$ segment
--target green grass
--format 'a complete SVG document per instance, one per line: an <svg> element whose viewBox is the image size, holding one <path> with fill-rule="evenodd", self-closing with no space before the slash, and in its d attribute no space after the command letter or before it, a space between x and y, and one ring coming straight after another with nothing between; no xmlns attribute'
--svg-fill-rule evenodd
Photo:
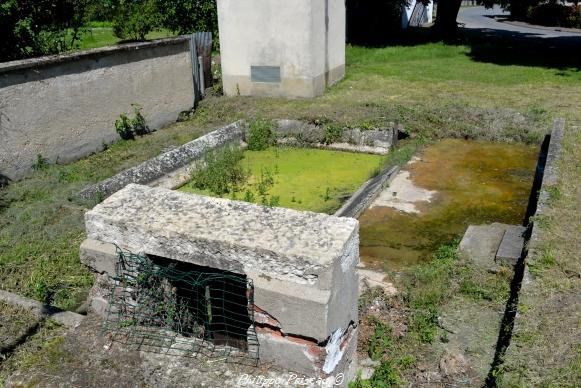
<svg viewBox="0 0 581 388"><path fill-rule="evenodd" d="M243 200L247 188L251 191L256 202L260 201L259 194L256 188L257 178L267 169L274 173L275 184L269 191L269 197L279 197L279 206L300 210L306 210L331 213L339 208L342 202L352 194L364 182L369 179L370 175L376 168L384 163L385 157L375 155L325 150L301 148L273 148L263 151L244 151L244 158L241 163L251 176L247 185L233 195L227 193L226 197ZM186 184L181 191L209 194L209 192L192 188L191 184Z"/></svg>
<svg viewBox="0 0 581 388"><path fill-rule="evenodd" d="M193 128L190 123L180 123L172 127L132 141L121 141L110 146L104 151L67 165L53 165L42 167L30 177L0 190L0 288L24 295L65 309L74 308L83 302L93 281L93 277L80 262L78 254L79 246L85 237L83 213L94 204L77 202L74 196L85 186L111 176L120 171L155 156L164 148L182 144L202 134L206 129Z"/></svg>
<svg viewBox="0 0 581 388"><path fill-rule="evenodd" d="M399 121L414 139L461 137L537 143L549 128L552 117L565 117L569 123L581 123L581 72L558 59L545 65L544 61L555 57L549 52L537 52L535 61L522 56L509 44L494 46L492 41L477 44L453 45L434 43L378 48L347 47L346 79L328 90L324 96L313 99L294 99L239 97L211 97L202 101L190 122L174 126L133 141L122 141L111 146L105 151L66 166L49 166L36 172L29 178L0 189L0 287L66 308L75 308L84 298L93 280L91 275L80 263L78 257L79 244L85 236L83 214L93 204L76 202L73 198L80 189L158 154L164 148L185 143L212 128L243 118L290 118L310 120L326 118L333 124L359 125L363 123L384 125L388 121ZM522 378L526 386L552 379L558 383L572 376L579 376L578 347L574 331L579 327L573 310L563 313L559 298L578 294L579 210L580 155L578 135L568 135L566 144L559 198L554 200L552 217L548 219L547 245L551 248L556 264L539 266L541 284L539 296L527 296L531 327L522 328L534 334L528 338L540 338L531 348L519 347L521 355L509 364L516 371L525 368ZM83 48L114 44L110 30L93 30L93 43L87 38ZM479 298L481 285L465 285L468 300ZM432 320L428 319L426 324L418 323L418 334L424 326L428 339ZM390 363L384 370L384 375L391 375ZM542 360L547 355L552 356L550 365ZM567 55L576 55L570 50Z"/></svg>
<svg viewBox="0 0 581 388"><path fill-rule="evenodd" d="M78 45L78 49L82 50L116 45L123 41L113 34L113 28L107 22L99 23L94 22L87 26ZM149 40L170 37L175 35L170 30L161 30L153 31L146 35L146 39Z"/></svg>

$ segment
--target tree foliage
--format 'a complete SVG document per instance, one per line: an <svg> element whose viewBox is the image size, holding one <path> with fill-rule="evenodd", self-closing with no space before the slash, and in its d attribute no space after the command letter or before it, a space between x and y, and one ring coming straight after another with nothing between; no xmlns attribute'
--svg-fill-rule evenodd
<svg viewBox="0 0 581 388"><path fill-rule="evenodd" d="M158 9L156 0L119 0L113 7L113 29L115 36L123 40L142 41L146 39L146 35L157 28L161 27L161 17Z"/></svg>
<svg viewBox="0 0 581 388"><path fill-rule="evenodd" d="M85 20L87 6L91 0L3 0L0 6L0 61L5 61L41 55L55 54L75 48L81 38L82 30Z"/></svg>
<svg viewBox="0 0 581 388"><path fill-rule="evenodd" d="M218 24L216 0L184 0L180 1L170 0L156 0L159 12L162 18L163 26L178 34L186 34L198 31L208 31L213 33L214 37L218 37Z"/></svg>
<svg viewBox="0 0 581 388"><path fill-rule="evenodd" d="M346 0L347 20L347 40L349 43L369 45L379 45L387 42L400 32L401 28L402 10L410 4L410 0Z"/></svg>

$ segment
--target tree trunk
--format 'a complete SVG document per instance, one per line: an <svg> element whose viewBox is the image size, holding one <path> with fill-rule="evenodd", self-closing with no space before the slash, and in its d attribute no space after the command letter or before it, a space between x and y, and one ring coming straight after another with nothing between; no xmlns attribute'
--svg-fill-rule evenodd
<svg viewBox="0 0 581 388"><path fill-rule="evenodd" d="M456 21L461 4L461 0L439 0L437 6L437 13L434 27L437 34L441 37L445 38L454 37L458 31L458 25Z"/></svg>

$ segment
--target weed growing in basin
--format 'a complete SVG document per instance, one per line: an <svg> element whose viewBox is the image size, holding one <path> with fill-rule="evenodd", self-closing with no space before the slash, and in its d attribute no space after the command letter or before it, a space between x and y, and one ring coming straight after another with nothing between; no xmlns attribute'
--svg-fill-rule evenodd
<svg viewBox="0 0 581 388"><path fill-rule="evenodd" d="M451 245L444 245L437 249L433 256L433 260L426 264L418 266L410 275L407 286L407 303L411 310L411 313L409 325L410 333L421 342L426 343L431 343L436 339L438 322L439 308L451 295L452 277L457 256L456 249L460 241L456 240Z"/></svg>
<svg viewBox="0 0 581 388"><path fill-rule="evenodd" d="M340 126L331 124L325 125L324 142L325 144L329 144L334 143L340 140L343 134L344 129Z"/></svg>
<svg viewBox="0 0 581 388"><path fill-rule="evenodd" d="M233 145L229 145L217 150L209 152L204 156L205 167L195 170L192 174L192 179L191 183L192 187L202 190L208 190L217 195L222 195L235 192L248 180L248 173L244 171L240 162L243 158L243 151Z"/></svg>
<svg viewBox="0 0 581 388"><path fill-rule="evenodd" d="M383 322L375 316L369 316L368 319L370 324L374 325L374 330L372 335L369 341L368 349L368 353L371 359L375 361L381 360L385 353L391 349L392 345L392 328L388 325Z"/></svg>
<svg viewBox="0 0 581 388"><path fill-rule="evenodd" d="M255 151L267 150L266 149L275 144L276 140L273 130L274 125L272 121L263 119L258 119L251 122L250 121L247 141L249 151L250 150Z"/></svg>

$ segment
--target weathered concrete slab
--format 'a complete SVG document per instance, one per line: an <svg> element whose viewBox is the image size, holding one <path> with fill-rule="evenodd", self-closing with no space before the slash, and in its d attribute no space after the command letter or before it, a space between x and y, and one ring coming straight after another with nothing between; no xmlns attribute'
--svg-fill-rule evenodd
<svg viewBox="0 0 581 388"><path fill-rule="evenodd" d="M481 264L485 266L489 266L494 262L497 251L507 226L499 223L494 223L490 225L470 225L467 229L461 242L458 248L459 255L474 260L477 264Z"/></svg>
<svg viewBox="0 0 581 388"><path fill-rule="evenodd" d="M30 310L35 314L43 318L49 318L63 325L73 328L79 326L84 318L84 316L70 311L65 311L55 307L47 305L35 300L2 290L0 290L0 300L10 304L16 305Z"/></svg>
<svg viewBox="0 0 581 388"><path fill-rule="evenodd" d="M526 231L526 227L514 225L507 228L504 234L495 257L496 261L503 264L516 265L522 254L525 240L524 235Z"/></svg>
<svg viewBox="0 0 581 388"><path fill-rule="evenodd" d="M358 220L329 216L323 214L260 206L248 203L208 197L130 184L85 214L87 234L89 238L126 247L132 251L152 254L176 260L242 273L253 271L281 279L306 284L318 284L324 288L330 288L332 268L336 263L346 270L356 265L358 252L351 252L346 248L358 245Z"/></svg>
<svg viewBox="0 0 581 388"><path fill-rule="evenodd" d="M412 182L410 172L404 169L398 172L392 180L387 188L383 189L371 204L369 208L378 207L389 207L407 213L414 214L420 212L416 204L423 202L429 203L438 192L425 189L417 186ZM414 163L419 159L415 158L408 162L409 165Z"/></svg>
<svg viewBox="0 0 581 388"><path fill-rule="evenodd" d="M91 239L87 239L80 245L80 262L91 268L94 272L101 273L106 273L111 276L115 276L115 264L117 261L117 254L115 245Z"/></svg>
<svg viewBox="0 0 581 388"><path fill-rule="evenodd" d="M329 144L325 144L325 128L321 125L316 125L297 120L282 119L284 120L275 120L279 143L286 144L294 144L307 145L313 147L384 155L388 153L391 146L396 143L399 130L399 126L392 122L388 123L386 127L382 128L367 129L353 128L344 128L336 142Z"/></svg>
<svg viewBox="0 0 581 388"><path fill-rule="evenodd" d="M371 204L385 187L390 184L399 171L399 167L395 166L387 170L382 171L379 175L369 180L360 187L340 209L335 212L335 215L341 217L349 217L358 218Z"/></svg>
<svg viewBox="0 0 581 388"><path fill-rule="evenodd" d="M359 275L360 280L359 285L359 290L360 294L369 289L378 287L382 289L387 295L393 295L397 294L397 290L394 284L385 280L386 274L380 272L367 269L358 268L357 271Z"/></svg>

